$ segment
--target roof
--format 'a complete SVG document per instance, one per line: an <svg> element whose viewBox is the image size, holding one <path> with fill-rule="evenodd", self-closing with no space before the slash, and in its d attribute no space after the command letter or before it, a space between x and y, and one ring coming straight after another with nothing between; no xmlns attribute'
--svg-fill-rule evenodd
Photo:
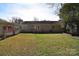
<svg viewBox="0 0 79 59"><path fill-rule="evenodd" d="M2 26L6 26L10 25L11 27L12 24L8 22L0 22L0 28Z"/></svg>
<svg viewBox="0 0 79 59"><path fill-rule="evenodd" d="M45 24L50 23L56 23L60 21L25 21L21 24L33 24L44 23L44 24L47 23Z"/></svg>

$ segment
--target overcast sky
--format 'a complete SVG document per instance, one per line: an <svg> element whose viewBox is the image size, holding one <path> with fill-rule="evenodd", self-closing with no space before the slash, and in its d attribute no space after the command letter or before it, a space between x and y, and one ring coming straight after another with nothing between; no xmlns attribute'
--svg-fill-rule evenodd
<svg viewBox="0 0 79 59"><path fill-rule="evenodd" d="M23 19L25 21L33 21L35 16L37 18L40 20L38 21L42 20L46 20L55 21L59 20L59 18L55 13L56 7L52 8L48 8L51 6L41 3L43 4L38 3L40 4L32 3L34 4L27 4L15 3L17 4L11 3L0 3L0 18L6 19L7 20L11 18L12 17L19 17Z"/></svg>

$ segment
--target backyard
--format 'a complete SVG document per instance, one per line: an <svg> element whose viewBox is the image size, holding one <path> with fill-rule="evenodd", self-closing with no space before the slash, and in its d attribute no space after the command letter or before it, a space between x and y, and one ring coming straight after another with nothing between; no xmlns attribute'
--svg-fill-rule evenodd
<svg viewBox="0 0 79 59"><path fill-rule="evenodd" d="M70 56L77 55L75 56L79 55L79 38L78 37L74 37L68 34L63 33L61 34L37 34L27 33L27 34L22 33L20 34L6 38L6 39L0 41L0 55L3 56L1 55L5 56L9 56L7 55L12 56L64 56L62 55L68 56L66 55Z"/></svg>

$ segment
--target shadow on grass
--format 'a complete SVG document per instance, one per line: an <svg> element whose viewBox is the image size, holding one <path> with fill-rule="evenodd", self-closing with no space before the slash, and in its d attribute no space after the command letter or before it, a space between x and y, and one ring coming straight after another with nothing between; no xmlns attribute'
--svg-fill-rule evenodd
<svg viewBox="0 0 79 59"><path fill-rule="evenodd" d="M69 34L69 33L64 33L64 32L21 32L22 34ZM5 40L6 38L12 37L12 36L18 35L18 34L10 35L5 37L5 38L0 38L0 41ZM70 35L72 35L73 37L78 37L79 38L79 35L72 35L71 33ZM20 34L20 33L19 33Z"/></svg>
<svg viewBox="0 0 79 59"><path fill-rule="evenodd" d="M13 34L15 35L11 35L4 37L6 38L0 38L0 42L1 41L14 36L19 34Z"/></svg>
<svg viewBox="0 0 79 59"><path fill-rule="evenodd" d="M65 32L22 32L20 33L27 34L61 34Z"/></svg>

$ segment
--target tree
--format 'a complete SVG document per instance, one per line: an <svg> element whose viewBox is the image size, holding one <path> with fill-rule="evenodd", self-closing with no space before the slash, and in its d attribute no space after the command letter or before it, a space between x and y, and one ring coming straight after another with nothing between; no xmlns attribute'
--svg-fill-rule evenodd
<svg viewBox="0 0 79 59"><path fill-rule="evenodd" d="M79 4L77 3L66 3L64 4L63 4L60 10L60 15L59 13L60 18L64 21L65 27L66 30L67 27L66 26L68 26L68 24L71 29L70 30L71 32L76 30L74 30L75 28L75 24L77 28L77 32L79 33Z"/></svg>
<svg viewBox="0 0 79 59"><path fill-rule="evenodd" d="M52 8L52 10L53 10L55 15L58 15L59 13L59 11L61 7L63 4L64 3L47 3L45 4L49 7L47 8Z"/></svg>
<svg viewBox="0 0 79 59"><path fill-rule="evenodd" d="M39 19L35 17L34 16L34 21L39 21Z"/></svg>
<svg viewBox="0 0 79 59"><path fill-rule="evenodd" d="M12 23L19 24L20 24L24 21L20 18L16 17L12 17Z"/></svg>
<svg viewBox="0 0 79 59"><path fill-rule="evenodd" d="M79 16L79 4L75 4L75 3L67 3L62 5L62 8L60 9L60 14L59 14L60 18L63 18L65 22L70 21L71 20L72 21L72 20L75 21L75 18L77 21L78 19L76 19ZM71 20L71 19L73 19Z"/></svg>
<svg viewBox="0 0 79 59"><path fill-rule="evenodd" d="M13 24L13 29L14 27L13 31L14 35L17 33L19 33L21 31L22 27L23 20L21 18L17 17L12 17L11 23Z"/></svg>

